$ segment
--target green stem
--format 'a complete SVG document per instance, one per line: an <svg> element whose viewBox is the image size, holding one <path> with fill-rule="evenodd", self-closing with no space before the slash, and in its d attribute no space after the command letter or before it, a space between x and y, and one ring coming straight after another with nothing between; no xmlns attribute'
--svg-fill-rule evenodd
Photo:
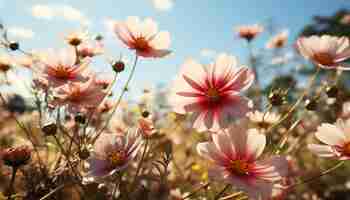
<svg viewBox="0 0 350 200"><path fill-rule="evenodd" d="M105 124L102 128L93 139L92 142L93 145L95 142L105 129L108 127L109 123L121 102L125 94L133 76L135 72L136 67L138 60L138 55L136 55L133 66L130 73L126 83L125 84L123 89L114 107Z"/></svg>

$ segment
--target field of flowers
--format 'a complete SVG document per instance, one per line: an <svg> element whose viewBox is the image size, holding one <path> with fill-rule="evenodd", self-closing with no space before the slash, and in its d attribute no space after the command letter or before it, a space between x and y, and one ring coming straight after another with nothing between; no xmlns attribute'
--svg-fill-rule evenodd
<svg viewBox="0 0 350 200"><path fill-rule="evenodd" d="M238 58L229 54L220 54L209 63L201 63L193 59L185 60L174 80L164 89L144 89L142 94L133 102L128 102L125 97L133 83L134 74L142 65L141 60L163 59L172 54L171 33L159 29L157 22L150 18L129 17L124 20L110 22L113 33L135 59L126 63L122 56L105 63L113 74L112 78L91 68L92 61L106 52L103 36L81 31L68 33L62 41L67 47L43 52L33 52L22 49L21 44L8 36L6 25L0 25L1 38L0 71L2 78L0 93L0 200L101 200L248 200L319 200L350 199L350 166L348 162L350 158L350 86L349 77L350 40L349 36L350 12L343 12L331 22L337 26L336 32L313 32L311 28L305 29L298 39L288 46L288 31L278 31L271 36L263 50L257 50L254 40L268 30L261 25L245 25L234 28L234 37L244 42L249 53L250 65L241 65ZM7 74L13 70L26 72L21 74L32 77L32 83L27 88L33 98L27 99L9 89L15 80L9 80ZM127 77L122 84L119 80L120 76ZM120 89L119 93L114 91L115 85ZM287 72L281 73L283 67Z"/></svg>

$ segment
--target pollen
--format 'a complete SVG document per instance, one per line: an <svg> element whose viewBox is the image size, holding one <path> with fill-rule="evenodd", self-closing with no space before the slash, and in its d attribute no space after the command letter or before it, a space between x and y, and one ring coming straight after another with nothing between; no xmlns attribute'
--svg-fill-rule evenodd
<svg viewBox="0 0 350 200"><path fill-rule="evenodd" d="M219 100L220 96L220 95L219 91L215 88L209 88L207 92L207 96L212 100L215 101Z"/></svg>
<svg viewBox="0 0 350 200"><path fill-rule="evenodd" d="M108 156L108 159L111 165L114 166L120 166L124 164L126 160L126 155L125 151L120 150L118 151L111 152Z"/></svg>
<svg viewBox="0 0 350 200"><path fill-rule="evenodd" d="M134 43L135 49L141 51L145 51L149 49L150 48L149 43L146 39L145 37L139 37L135 39Z"/></svg>
<svg viewBox="0 0 350 200"><path fill-rule="evenodd" d="M239 176L248 175L249 171L249 163L247 161L241 160L232 160L228 168L230 172L234 174Z"/></svg>
<svg viewBox="0 0 350 200"><path fill-rule="evenodd" d="M319 52L321 53L317 53L313 56L314 60L315 60L320 63L320 64L329 66L330 65L334 64L333 57L333 56L328 53L327 53Z"/></svg>

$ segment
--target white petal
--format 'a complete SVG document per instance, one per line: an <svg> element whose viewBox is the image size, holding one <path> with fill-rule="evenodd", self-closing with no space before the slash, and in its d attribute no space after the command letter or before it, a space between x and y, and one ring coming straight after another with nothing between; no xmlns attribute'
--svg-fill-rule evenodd
<svg viewBox="0 0 350 200"><path fill-rule="evenodd" d="M262 153L265 147L266 143L266 138L264 134L258 133L260 132L256 129L249 129L247 133L247 152L250 160L256 160Z"/></svg>
<svg viewBox="0 0 350 200"><path fill-rule="evenodd" d="M336 152L333 148L327 145L310 144L309 143L308 148L312 153L313 153L321 157L337 157L337 153Z"/></svg>
<svg viewBox="0 0 350 200"><path fill-rule="evenodd" d="M320 126L315 134L316 137L322 142L329 145L341 145L345 142L346 138L343 132L338 128L334 125L325 123Z"/></svg>

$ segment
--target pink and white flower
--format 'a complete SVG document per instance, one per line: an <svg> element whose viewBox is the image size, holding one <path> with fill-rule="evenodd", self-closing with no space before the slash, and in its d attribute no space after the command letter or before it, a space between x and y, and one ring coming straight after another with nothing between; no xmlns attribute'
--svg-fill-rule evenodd
<svg viewBox="0 0 350 200"><path fill-rule="evenodd" d="M104 50L103 51L104 46L102 42L98 41L94 42L85 42L80 45L77 47L79 56L81 56L83 58L90 57L90 58L95 56L100 55L102 54Z"/></svg>
<svg viewBox="0 0 350 200"><path fill-rule="evenodd" d="M339 160L350 160L350 120L345 121L339 120L334 124L323 123L319 126L315 134L316 138L324 144L309 144L308 147L311 151L320 157L332 158Z"/></svg>
<svg viewBox="0 0 350 200"><path fill-rule="evenodd" d="M106 95L106 90L105 92L101 85L96 84L96 80L93 76L89 81L83 83L81 82L73 82L62 86L57 89L54 94L55 99L51 102L52 106L60 105L61 106L67 106L69 112L81 112L85 113L92 109L96 108L103 100Z"/></svg>
<svg viewBox="0 0 350 200"><path fill-rule="evenodd" d="M88 72L87 74L87 69L89 62L86 60L76 65L76 55L74 49L69 48L67 49L62 49L58 51L49 50L47 54L42 56L39 68L38 70L34 69L37 75L37 79L42 79L41 82L48 82L49 87L58 87L69 82L80 81L85 81L87 78Z"/></svg>
<svg viewBox="0 0 350 200"><path fill-rule="evenodd" d="M255 25L248 25L240 26L234 29L235 32L237 32L239 37L245 39L249 42L255 38L261 33L263 32L264 28L261 26L257 24L253 24Z"/></svg>
<svg viewBox="0 0 350 200"><path fill-rule="evenodd" d="M285 157L279 156L273 156L262 159L258 159L263 152L266 144L266 139L265 135L260 133L257 129L247 129L246 123L240 123L240 125L233 125L228 130L220 132L216 134L211 134L212 142L205 142L197 145L197 150L200 155L201 156L211 161L213 165L209 172L209 176L212 178L234 186L242 190L248 195L249 199L262 200L267 200L272 196L274 188L278 186L288 171L288 163Z"/></svg>
<svg viewBox="0 0 350 200"><path fill-rule="evenodd" d="M163 57L171 53L169 49L171 41L169 32L163 31L158 32L158 25L150 18L146 18L143 22L137 17L128 17L125 22L114 22L113 28L119 39L128 47L133 50L135 50L137 55L144 57L157 57L155 58Z"/></svg>
<svg viewBox="0 0 350 200"><path fill-rule="evenodd" d="M193 127L200 131L207 131L205 130L216 131L228 127L228 124L234 119L244 117L252 106L252 102L247 98L242 96L242 92L248 89L254 81L254 73L249 68L244 66L238 68L236 59L232 56L224 54L218 56L215 62L207 66L202 65L193 60L187 60L183 66L181 71L173 83L173 89L171 94L169 100L175 112L181 114L192 113L192 117Z"/></svg>
<svg viewBox="0 0 350 200"><path fill-rule="evenodd" d="M104 133L99 137L94 146L94 150L92 156L88 161L90 165L90 175L98 177L104 177L110 175L112 175L117 172L125 169L136 156L138 152L141 145L142 141L141 137L137 133L137 131L130 131L124 135L110 134Z"/></svg>
<svg viewBox="0 0 350 200"><path fill-rule="evenodd" d="M270 40L266 45L266 48L271 49L276 49L284 47L286 45L288 38L288 31L285 30L280 33L279 33L272 38Z"/></svg>
<svg viewBox="0 0 350 200"><path fill-rule="evenodd" d="M348 70L350 69L348 65L343 62L350 58L350 45L348 37L338 37L326 35L322 36L318 36L302 37L297 40L296 46L301 55L310 60L319 67L327 69L339 69Z"/></svg>

